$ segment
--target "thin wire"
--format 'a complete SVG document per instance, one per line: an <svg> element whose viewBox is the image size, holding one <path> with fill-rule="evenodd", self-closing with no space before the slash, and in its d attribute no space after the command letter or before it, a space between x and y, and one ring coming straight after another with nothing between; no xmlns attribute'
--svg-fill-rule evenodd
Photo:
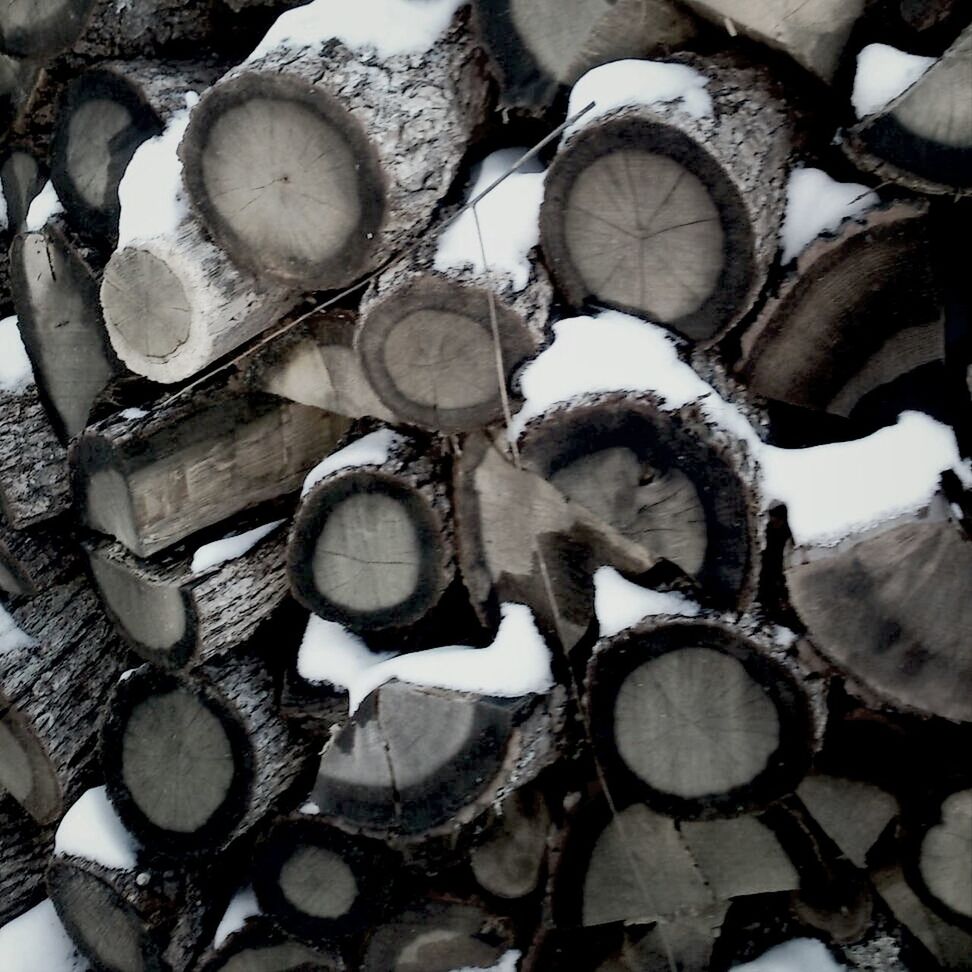
<svg viewBox="0 0 972 972"><path fill-rule="evenodd" d="M298 317L265 335L255 344L223 364L203 374L165 399L167 403L178 398L209 380L214 376L233 367L240 361L257 351L316 314L327 309L365 287L392 266L402 261L426 241L420 235L415 241L361 280L328 299L317 304ZM472 208L526 163L535 157L565 130L595 107L596 102L592 101L568 118L521 156L505 171L479 193L441 223L437 229L441 232L467 211Z"/></svg>

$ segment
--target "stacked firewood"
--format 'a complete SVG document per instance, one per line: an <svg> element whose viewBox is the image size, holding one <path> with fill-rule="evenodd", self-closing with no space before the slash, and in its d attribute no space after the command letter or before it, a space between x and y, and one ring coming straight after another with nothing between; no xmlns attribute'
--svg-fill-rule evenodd
<svg viewBox="0 0 972 972"><path fill-rule="evenodd" d="M0 7L5 248L0 289L0 911L0 938L50 905L84 961L103 972L565 970L583 972L728 969L792 938L815 938L847 967L875 970L972 969L972 517L969 413L972 299L965 244L972 184L972 28L965 5L947 0L473 0L313 0L12 0Z"/></svg>

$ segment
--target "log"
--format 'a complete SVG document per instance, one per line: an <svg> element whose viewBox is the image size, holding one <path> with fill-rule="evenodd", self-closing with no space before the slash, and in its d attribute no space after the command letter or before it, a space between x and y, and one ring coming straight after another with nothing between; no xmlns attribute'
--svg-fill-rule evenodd
<svg viewBox="0 0 972 972"><path fill-rule="evenodd" d="M916 891L936 911L948 921L972 933L972 841L969 836L972 831L972 788L949 793L941 803L937 817L924 831L919 840L915 857L905 872L911 871Z"/></svg>
<svg viewBox="0 0 972 972"><path fill-rule="evenodd" d="M496 252L503 240L492 226L472 245L468 226L449 225L450 215L443 217L444 232L434 229L424 241L372 281L362 298L355 344L372 387L397 421L444 433L467 432L501 421L513 395L509 387L515 370L541 345L553 298L550 282L533 247L518 262ZM497 222L511 236L520 220L537 225L529 204L514 216L509 210L521 183L539 183L541 174L513 174L477 207L483 222ZM483 162L483 172L470 189L469 198L475 198L493 176L492 156ZM453 214L466 223L474 220L472 213ZM454 242L464 229L468 239Z"/></svg>
<svg viewBox="0 0 972 972"><path fill-rule="evenodd" d="M0 922L5 924L37 904L44 896L44 875L53 843L53 828L38 826L10 796L2 796L0 800L0 859L4 863L0 869Z"/></svg>
<svg viewBox="0 0 972 972"><path fill-rule="evenodd" d="M31 529L12 529L0 523L0 588L14 598L30 598L50 591L67 582L79 572L80 563L70 524L63 517Z"/></svg>
<svg viewBox="0 0 972 972"><path fill-rule="evenodd" d="M394 886L398 862L382 844L362 838L353 838L323 823L311 814L304 813L278 821L258 849L254 863L254 889L261 907L287 932L302 940L325 942L347 942L382 921L383 913Z"/></svg>
<svg viewBox="0 0 972 972"><path fill-rule="evenodd" d="M803 688L786 668L769 656L768 647L724 623L657 618L598 643L589 662L586 681L587 704L595 753L614 800L626 803L636 799L675 817L688 819L727 815L758 809L793 788L807 771L814 741L809 704Z"/></svg>
<svg viewBox="0 0 972 972"><path fill-rule="evenodd" d="M306 321L291 328L257 351L245 357L238 365L247 387L273 394L291 401L355 418L371 417L392 423L394 418L369 383L354 345L356 315L348 311L333 309L312 314Z"/></svg>
<svg viewBox="0 0 972 972"><path fill-rule="evenodd" d="M22 230L32 200L41 190L47 178L47 173L34 154L27 150L16 148L9 151L0 167L0 181L7 210L7 227L14 232Z"/></svg>
<svg viewBox="0 0 972 972"><path fill-rule="evenodd" d="M68 48L80 34L95 0L15 0L6 5L0 17L0 47L4 52L21 56L47 56Z"/></svg>
<svg viewBox="0 0 972 972"><path fill-rule="evenodd" d="M289 936L267 918L249 920L243 929L232 934L221 945L206 952L198 966L199 972L306 972L344 972L346 966L337 954L326 948L309 946Z"/></svg>
<svg viewBox="0 0 972 972"><path fill-rule="evenodd" d="M66 443L84 429L95 407L115 393L114 385L123 376L121 368L108 343L98 299L98 256L78 242L58 217L38 231L27 231L15 237L11 249L11 278L13 298L25 347L31 360L38 391L60 438Z"/></svg>
<svg viewBox="0 0 972 972"><path fill-rule="evenodd" d="M423 443L407 440L390 432L377 432L371 436L387 436L391 446L384 456L366 456L363 464L345 464L335 455L326 464L337 466L305 494L295 517L287 553L287 565L292 591L299 602L318 615L359 630L404 627L422 618L437 604L455 574L450 505L436 458L422 452Z"/></svg>
<svg viewBox="0 0 972 972"><path fill-rule="evenodd" d="M902 383L919 373L936 376L931 381L939 390L945 350L942 303L930 263L926 206L904 201L891 203L844 225L835 238L819 240L800 255L797 266L742 338L742 351L735 368L754 392L790 404L856 418L883 397L891 397L897 406Z"/></svg>
<svg viewBox="0 0 972 972"><path fill-rule="evenodd" d="M318 458L330 450L348 425L347 420L309 407L281 403L266 395L242 395L222 380L198 388L146 413L122 413L84 431L72 453L76 495L83 524L116 538L136 556L147 557L174 544L193 533L241 511L295 491Z"/></svg>
<svg viewBox="0 0 972 972"><path fill-rule="evenodd" d="M142 60L104 63L75 77L69 84L62 99L51 145L51 178L73 228L86 237L113 242L117 237L119 213L118 185L133 154L142 142L161 133L170 115L184 107L186 93L203 91L217 76L216 67L201 64L169 63Z"/></svg>
<svg viewBox="0 0 972 972"><path fill-rule="evenodd" d="M547 178L541 217L541 243L550 272L572 308L590 302L647 317L697 342L717 338L749 310L762 286L777 250L777 233L784 206L785 163L790 150L786 116L767 76L758 70L724 67L710 61L696 69L685 64L663 66L653 62L626 62L594 69L572 92L569 111L576 111L592 100L604 103L566 131ZM652 102L643 91L656 84L678 84L689 101Z"/></svg>
<svg viewBox="0 0 972 972"><path fill-rule="evenodd" d="M760 516L745 447L731 441L692 407L673 412L652 396L628 394L588 395L583 402L557 406L528 423L518 443L523 466L550 482L573 504L579 504L656 559L665 558L698 585L700 595L721 606L748 605L755 593L760 547Z"/></svg>
<svg viewBox="0 0 972 972"><path fill-rule="evenodd" d="M684 45L696 35L696 22L684 9L666 0L573 0L568 4L556 4L538 0L475 0L475 24L491 56L492 66L500 81L503 105L547 107L564 85L570 86L589 70L601 64L626 58L663 55Z"/></svg>
<svg viewBox="0 0 972 972"><path fill-rule="evenodd" d="M363 701L350 722L337 733L324 753L312 797L324 819L350 832L381 839L393 846L410 847L437 835L453 835L503 798L512 787L527 783L552 757L558 705L557 692L552 698L494 699L451 691L430 689L394 681L383 684Z"/></svg>
<svg viewBox="0 0 972 972"><path fill-rule="evenodd" d="M755 3L744 0L685 0L689 9L728 31L733 38L738 33L786 53L803 67L824 81L831 82L840 63L841 56L856 22L864 14L865 0L813 0L809 4L798 0L759 0Z"/></svg>
<svg viewBox="0 0 972 972"><path fill-rule="evenodd" d="M473 129L484 119L487 92L483 60L468 30L464 8L433 39L402 41L401 52L383 56L366 40L362 49L329 35L326 7L316 6L281 18L279 34L286 38L289 24L313 17L306 46L293 46L272 31L250 58L212 87L196 106L180 148L189 195L212 236L240 267L300 289L332 289L345 285L398 252L422 230L453 179ZM252 137L272 125L273 141ZM419 8L410 8L402 18L420 17ZM441 17L441 10L421 17Z"/></svg>
<svg viewBox="0 0 972 972"><path fill-rule="evenodd" d="M101 762L112 804L132 834L162 856L175 859L221 852L257 825L308 782L308 745L290 732L273 707L273 683L260 662L241 656L207 668L204 675L166 672L145 664L117 683L104 707L101 728Z"/></svg>
<svg viewBox="0 0 972 972"><path fill-rule="evenodd" d="M488 969L495 966L512 945L513 937L509 921L492 914L476 903L429 898L415 903L388 919L371 933L360 968L362 972L386 972L390 969L400 972L449 972L464 968Z"/></svg>
<svg viewBox="0 0 972 972"><path fill-rule="evenodd" d="M972 111L965 96L972 57L972 27L968 27L945 52L919 79L885 107L866 117L844 134L843 149L856 166L880 178L922 193L967 195L972 192Z"/></svg>
<svg viewBox="0 0 972 972"><path fill-rule="evenodd" d="M26 602L10 606L11 617L22 632L0 658L0 783L40 825L55 822L96 773L98 718L104 696L123 668L125 657L95 594L83 577L76 577Z"/></svg>
<svg viewBox="0 0 972 972"><path fill-rule="evenodd" d="M972 721L972 698L968 690L972 677L965 634L971 621L969 600L959 593L972 567L972 551L962 527L949 519L935 499L928 508L857 533L835 545L793 550L785 574L791 602L815 647L845 673L879 699L896 706L958 721Z"/></svg>
<svg viewBox="0 0 972 972"><path fill-rule="evenodd" d="M86 542L85 547L90 571L111 619L122 636L140 656L161 667L174 669L202 665L246 643L262 624L282 604L289 591L285 562L286 534L282 521L266 525L272 528L242 554L209 566L194 569L195 552L183 546L147 561L136 557L116 541ZM246 536L245 522L237 526L237 536ZM227 537L219 546L232 545L234 538Z"/></svg>

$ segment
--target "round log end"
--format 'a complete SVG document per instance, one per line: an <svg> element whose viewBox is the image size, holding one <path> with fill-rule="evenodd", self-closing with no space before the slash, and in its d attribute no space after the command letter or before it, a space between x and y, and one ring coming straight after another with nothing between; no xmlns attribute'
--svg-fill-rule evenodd
<svg viewBox="0 0 972 972"><path fill-rule="evenodd" d="M54 823L63 811L63 796L59 782L43 746L19 713L0 697L0 789L10 794L34 820L41 824Z"/></svg>

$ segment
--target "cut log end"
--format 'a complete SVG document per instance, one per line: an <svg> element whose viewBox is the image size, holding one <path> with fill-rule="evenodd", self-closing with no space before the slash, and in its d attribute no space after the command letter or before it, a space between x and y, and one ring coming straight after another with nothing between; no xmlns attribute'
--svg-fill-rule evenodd
<svg viewBox="0 0 972 972"><path fill-rule="evenodd" d="M405 625L423 616L438 602L450 579L443 565L448 558L438 514L423 495L400 480L375 471L359 470L335 477L321 484L305 499L296 521L287 557L294 594L313 612L356 627L373 629Z"/></svg>
<svg viewBox="0 0 972 972"><path fill-rule="evenodd" d="M215 237L237 262L260 275L322 289L337 287L352 280L370 259L373 238L380 228L384 211L384 184L373 148L353 117L328 94L292 79L249 73L211 89L195 109L181 148L189 191Z"/></svg>
<svg viewBox="0 0 972 972"><path fill-rule="evenodd" d="M95 0L8 0L0 11L0 44L5 52L21 56L44 56L53 54L70 46L81 31Z"/></svg>
<svg viewBox="0 0 972 972"><path fill-rule="evenodd" d="M402 421L435 431L458 432L480 428L502 417L501 380L507 384L515 369L535 348L523 319L497 298L492 304L485 290L441 281L428 275L389 293L368 309L360 324L356 342L369 381L386 406ZM500 344L497 350L492 334L492 316L495 311Z"/></svg>
<svg viewBox="0 0 972 972"><path fill-rule="evenodd" d="M39 824L56 820L64 809L61 788L43 746L16 711L0 700L0 788L11 795Z"/></svg>
<svg viewBox="0 0 972 972"><path fill-rule="evenodd" d="M921 843L918 858L918 869L922 882L935 901L942 905L949 916L957 915L967 923L972 921L972 788L948 795L941 807L940 821L927 831Z"/></svg>
<svg viewBox="0 0 972 972"><path fill-rule="evenodd" d="M754 274L752 233L748 215L736 189L716 161L689 138L668 126L644 120L618 120L594 127L574 137L550 169L541 216L541 240L554 274L572 304L579 307L589 300L654 319L696 340L711 338L736 316L747 300Z"/></svg>

